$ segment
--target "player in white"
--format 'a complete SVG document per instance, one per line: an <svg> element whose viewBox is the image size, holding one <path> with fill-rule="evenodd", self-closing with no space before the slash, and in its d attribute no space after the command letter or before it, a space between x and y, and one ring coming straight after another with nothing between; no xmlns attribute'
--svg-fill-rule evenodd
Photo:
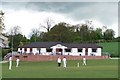
<svg viewBox="0 0 120 80"><path fill-rule="evenodd" d="M83 61L83 65L86 65L86 58L84 56Z"/></svg>
<svg viewBox="0 0 120 80"><path fill-rule="evenodd" d="M10 56L9 59L9 70L13 69L12 68L12 56Z"/></svg>
<svg viewBox="0 0 120 80"><path fill-rule="evenodd" d="M20 66L19 65L19 63L20 59L18 57L16 60L16 67Z"/></svg>
<svg viewBox="0 0 120 80"><path fill-rule="evenodd" d="M65 56L63 59L63 67L67 68L66 67L67 63L66 58Z"/></svg>

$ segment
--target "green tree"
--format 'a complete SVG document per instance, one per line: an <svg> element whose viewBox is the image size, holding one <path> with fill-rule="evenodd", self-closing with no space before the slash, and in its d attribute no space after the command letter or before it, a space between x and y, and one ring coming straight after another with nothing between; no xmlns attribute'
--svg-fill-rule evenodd
<svg viewBox="0 0 120 80"><path fill-rule="evenodd" d="M90 35L89 40L91 42L95 42L97 39L97 32L96 34L95 30L91 30L89 34Z"/></svg>
<svg viewBox="0 0 120 80"><path fill-rule="evenodd" d="M83 42L84 41L88 41L89 39L89 29L88 25L84 24L82 26L81 24L80 31L80 36Z"/></svg>
<svg viewBox="0 0 120 80"><path fill-rule="evenodd" d="M104 33L104 39L107 40L112 40L114 38L115 32L111 29L107 29Z"/></svg>
<svg viewBox="0 0 120 80"><path fill-rule="evenodd" d="M91 42L95 42L102 39L102 29L98 28L96 30L92 29L89 30L90 34L89 32L89 41Z"/></svg>
<svg viewBox="0 0 120 80"><path fill-rule="evenodd" d="M43 39L44 32L41 32L39 28L37 28L39 29L35 28L33 29L32 30L30 40L30 42L35 42L42 41L42 37Z"/></svg>
<svg viewBox="0 0 120 80"><path fill-rule="evenodd" d="M9 32L7 33L9 33L8 37L10 42L9 41L9 45L11 49L11 50L15 50L16 51L18 46L20 46L26 44L28 41L28 39L24 36L21 34L21 29L20 31L21 27L19 26L13 26L15 27L11 28Z"/></svg>
<svg viewBox="0 0 120 80"><path fill-rule="evenodd" d="M9 41L10 41L9 45L12 49L12 45L13 43L13 48L16 52L18 46L21 46L27 43L28 43L28 39L24 36L22 34L19 34L15 35L10 35L9 37Z"/></svg>
<svg viewBox="0 0 120 80"><path fill-rule="evenodd" d="M99 40L103 38L102 31L102 29L100 28L98 28L95 30L97 39Z"/></svg>
<svg viewBox="0 0 120 80"><path fill-rule="evenodd" d="M59 23L56 25L52 27L54 28L50 28L52 29L47 33L44 35L44 40L49 41L54 41L67 42L71 42L71 32L69 28L67 27L68 25L66 23L62 22L60 23Z"/></svg>

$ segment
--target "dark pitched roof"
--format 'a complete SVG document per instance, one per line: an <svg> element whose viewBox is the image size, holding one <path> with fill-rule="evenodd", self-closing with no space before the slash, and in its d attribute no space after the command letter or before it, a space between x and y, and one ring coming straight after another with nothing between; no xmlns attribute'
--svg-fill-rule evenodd
<svg viewBox="0 0 120 80"><path fill-rule="evenodd" d="M30 48L36 48L43 47L44 49L44 47L47 48L48 48L57 44L63 44L60 42L34 42L23 46L19 46L19 47Z"/></svg>
<svg viewBox="0 0 120 80"><path fill-rule="evenodd" d="M71 44L59 42L34 42L23 46L19 46L19 48L49 48L58 44L60 44L69 48L102 48L102 47L92 43L87 43L73 44L74 43Z"/></svg>
<svg viewBox="0 0 120 80"><path fill-rule="evenodd" d="M68 47L71 48L102 48L102 47L97 45L93 43L82 43L78 44L68 44Z"/></svg>

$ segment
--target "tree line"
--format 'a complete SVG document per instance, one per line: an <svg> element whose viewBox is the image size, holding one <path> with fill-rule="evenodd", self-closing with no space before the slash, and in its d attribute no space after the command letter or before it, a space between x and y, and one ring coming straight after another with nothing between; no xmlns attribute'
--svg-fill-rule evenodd
<svg viewBox="0 0 120 80"><path fill-rule="evenodd" d="M97 28L95 29L86 24L72 25L68 24L64 22L59 22L61 23L56 24L52 27L49 27L49 30L46 32L41 32L40 29L38 29L36 28L31 31L31 34L30 39L27 39L26 36L22 35L19 31L20 27L18 26L13 27L12 31L9 35L8 33L9 42L10 41L9 45L11 48L12 44L12 41L13 43L13 47L17 49L18 46L20 46L24 45L28 43L34 42L38 42L43 41L41 42L52 41L57 42L72 43L93 43L113 41L118 41L118 39L116 38L114 38L115 33L114 32L112 29L107 29L103 32L104 31L100 28ZM12 40L13 38L13 41Z"/></svg>
<svg viewBox="0 0 120 80"><path fill-rule="evenodd" d="M54 21L49 18L47 18L45 24L47 25L44 25L40 24L39 28L36 28L32 29L31 34L30 32L30 37L28 40L25 35L22 34L20 29L21 27L19 25L15 26L8 32L3 34L4 33L1 33L5 36L7 36L10 42L9 43L10 48L12 48L13 47L16 51L17 49L17 47L20 46L33 42L37 42L42 41L42 42L51 41L59 42L70 43L95 43L100 42L113 41L117 41L119 40L119 36L118 38L114 38L115 34L114 30L110 29L106 29L108 28L105 26L102 27L104 28L93 28L97 26L92 26L92 21L87 20L86 23L82 24L79 24L73 25L63 22L59 22L61 23L55 24L53 26ZM5 28L3 19L4 17L3 18L4 13L3 12L1 13L2 17L0 19L0 25L1 23L0 30ZM41 28L47 29L45 30L48 32L41 32Z"/></svg>
<svg viewBox="0 0 120 80"><path fill-rule="evenodd" d="M104 31L100 28L96 28L95 30L92 26L91 28L88 24L83 24L71 25L67 23L63 22L59 22L61 23L56 24L46 32L40 32L39 29L34 29L31 37L30 38L30 42L41 41L57 41L70 43L74 43L89 42L97 42L108 41L112 41L114 38L115 32L111 29L107 29L103 32Z"/></svg>

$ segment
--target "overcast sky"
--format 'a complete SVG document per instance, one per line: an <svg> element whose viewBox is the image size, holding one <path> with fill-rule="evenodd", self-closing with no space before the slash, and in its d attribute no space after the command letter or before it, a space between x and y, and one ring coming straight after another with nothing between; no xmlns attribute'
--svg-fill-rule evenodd
<svg viewBox="0 0 120 80"><path fill-rule="evenodd" d="M9 31L10 28L14 26L19 25L21 28L21 32L28 37L30 33L32 28L38 28L40 23L44 25L45 23L45 19L49 17L50 18L54 21L55 24L61 22L66 22L71 24L75 24L84 23L84 21L88 20L92 20L94 28L100 27L101 29L103 25L104 26L107 26L107 28L112 29L115 31L115 35L117 38L118 34L118 3L116 2L2 2L0 9L0 11L1 9L4 13L5 11L4 20L6 27L6 31ZM46 31L42 28L40 28L41 31Z"/></svg>

